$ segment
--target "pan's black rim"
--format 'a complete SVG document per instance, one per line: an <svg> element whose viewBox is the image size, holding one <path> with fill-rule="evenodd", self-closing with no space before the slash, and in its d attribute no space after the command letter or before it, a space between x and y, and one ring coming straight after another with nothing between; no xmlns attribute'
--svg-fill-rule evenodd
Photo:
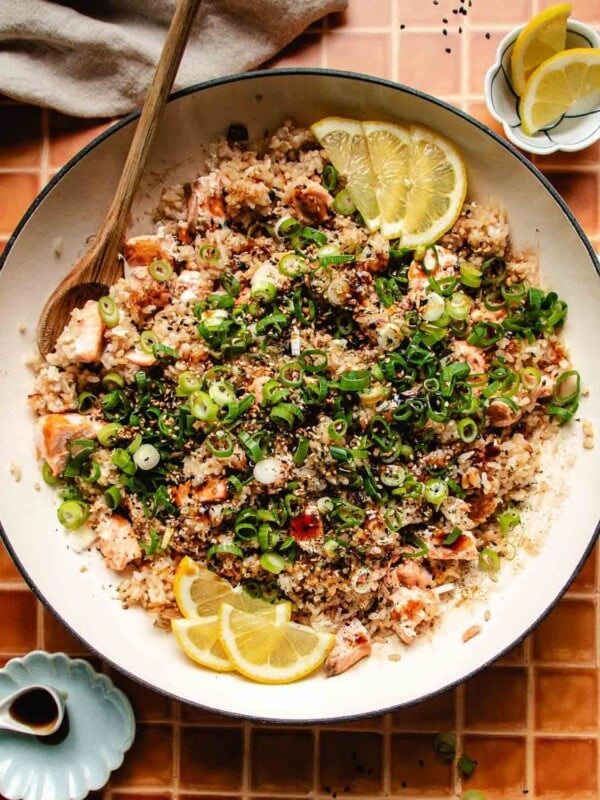
<svg viewBox="0 0 600 800"><path fill-rule="evenodd" d="M232 718L281 725L294 725L335 724L373 717L430 700L446 692L482 671L515 647L527 637L554 608L575 579L593 549L600 530L600 519L581 558L556 596L536 619L516 638L491 658L472 670L415 700L406 701L368 711L331 718L282 719L261 715L250 715L219 709L197 702L156 686L124 668L89 644L83 635L73 629L46 599L33 581L18 557L0 520L0 537L15 564L33 593L52 614L60 622L95 655L117 671L134 681L177 701ZM485 133L506 150L534 175L562 210L588 252L596 272L600 277L600 265L590 241L568 206L545 176L516 148L485 125L454 106L420 91L389 80L353 72L316 68L286 68L274 70L257 70L238 75L231 75L193 85L169 95L169 102L207 89L250 80L301 75L335 77L388 88L425 100L451 113ZM31 204L10 237L0 258L0 272L17 238L36 210L65 174L106 139L138 118L140 112L134 112L115 123L97 136L80 151L53 177Z"/></svg>

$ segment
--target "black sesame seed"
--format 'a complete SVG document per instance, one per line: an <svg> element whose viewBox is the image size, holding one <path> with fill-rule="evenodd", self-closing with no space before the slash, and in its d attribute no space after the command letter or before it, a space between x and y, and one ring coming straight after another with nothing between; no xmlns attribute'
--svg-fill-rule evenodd
<svg viewBox="0 0 600 800"><path fill-rule="evenodd" d="M451 48L445 48L445 52L447 53L451 53L452 52Z"/></svg>
<svg viewBox="0 0 600 800"><path fill-rule="evenodd" d="M448 20L447 18L443 18L442 21L443 23L448 24Z"/></svg>
<svg viewBox="0 0 600 800"><path fill-rule="evenodd" d="M406 27L406 25L404 24L400 24L400 30L404 30Z"/></svg>
<svg viewBox="0 0 600 800"><path fill-rule="evenodd" d="M488 41L491 37L491 34L488 32L485 33L485 37Z"/></svg>
<svg viewBox="0 0 600 800"><path fill-rule="evenodd" d="M458 31L459 34L462 34L462 27L459 26Z"/></svg>

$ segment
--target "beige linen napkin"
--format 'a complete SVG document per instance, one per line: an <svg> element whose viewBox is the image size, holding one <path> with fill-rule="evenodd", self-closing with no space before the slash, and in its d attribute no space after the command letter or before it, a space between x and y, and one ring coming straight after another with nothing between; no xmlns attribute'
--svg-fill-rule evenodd
<svg viewBox="0 0 600 800"><path fill-rule="evenodd" d="M66 113L83 117L120 115L141 107L175 6L174 0L0 0L0 92L23 101L57 109ZM348 0L203 0L175 84L176 89L209 79L250 69L269 59L314 21L326 14L345 9Z"/></svg>

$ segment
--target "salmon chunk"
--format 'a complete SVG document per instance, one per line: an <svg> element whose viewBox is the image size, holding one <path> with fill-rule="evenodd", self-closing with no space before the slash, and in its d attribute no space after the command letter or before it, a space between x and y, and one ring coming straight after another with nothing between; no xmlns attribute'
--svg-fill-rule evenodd
<svg viewBox="0 0 600 800"><path fill-rule="evenodd" d="M141 367L150 367L156 364L156 358L152 355L143 351L139 348L133 348L125 354L125 358L133 365Z"/></svg>
<svg viewBox="0 0 600 800"><path fill-rule="evenodd" d="M55 476L60 475L66 465L69 454L69 443L75 439L84 438L94 438L103 424L88 417L76 413L56 414L43 415L37 420L36 441L38 456L46 461Z"/></svg>
<svg viewBox="0 0 600 800"><path fill-rule="evenodd" d="M187 205L188 217L188 226L193 229L200 225L209 225L225 221L226 213L223 197L223 186L221 177L214 172L197 179L193 186Z"/></svg>
<svg viewBox="0 0 600 800"><path fill-rule="evenodd" d="M207 274L199 271L191 270L183 270L177 277L175 284L175 291L181 290L180 300L184 302L197 301L205 299L210 294L213 281Z"/></svg>
<svg viewBox="0 0 600 800"><path fill-rule="evenodd" d="M122 571L130 563L141 558L141 549L130 522L122 516L114 514L99 523L97 527L98 533L98 547L105 560L106 566L116 571Z"/></svg>
<svg viewBox="0 0 600 800"><path fill-rule="evenodd" d="M300 215L309 222L323 222L328 218L332 204L332 198L328 191L323 186L316 182L312 181L308 181L306 186L297 186L294 191L293 196L293 202L294 206Z"/></svg>
<svg viewBox="0 0 600 800"><path fill-rule="evenodd" d="M200 504L218 502L227 499L228 495L227 484L227 479L213 478L209 478L203 485L197 488L192 488L191 483L187 482L180 484L174 491L173 499L176 505L180 508L190 503L196 503Z"/></svg>
<svg viewBox="0 0 600 800"><path fill-rule="evenodd" d="M146 266L159 259L172 263L173 258L168 245L164 238L156 235L149 235L145 236L138 236L130 238L124 245L123 253L126 261L129 266Z"/></svg>
<svg viewBox="0 0 600 800"><path fill-rule="evenodd" d="M61 357L67 359L69 363L91 364L99 362L102 352L103 336L105 329L105 325L99 313L97 300L89 300L83 307L73 309L68 323L61 333L57 341L56 354Z"/></svg>
<svg viewBox="0 0 600 800"><path fill-rule="evenodd" d="M353 619L342 627L336 635L334 646L324 665L327 678L341 674L362 659L370 655L372 648L370 637L366 629L359 620Z"/></svg>
<svg viewBox="0 0 600 800"><path fill-rule="evenodd" d="M410 644L416 639L418 629L434 619L439 613L439 600L436 594L430 590L401 587L391 595L392 608L391 617L394 621L393 629L403 643Z"/></svg>

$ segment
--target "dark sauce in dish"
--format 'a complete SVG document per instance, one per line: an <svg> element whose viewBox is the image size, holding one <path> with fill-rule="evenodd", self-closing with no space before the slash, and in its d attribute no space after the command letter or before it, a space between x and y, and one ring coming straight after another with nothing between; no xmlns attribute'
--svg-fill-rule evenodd
<svg viewBox="0 0 600 800"><path fill-rule="evenodd" d="M56 720L59 714L59 710L55 701L51 694L43 689L36 688L18 697L11 705L9 709L10 716L17 722L30 727L39 729L50 727Z"/></svg>

